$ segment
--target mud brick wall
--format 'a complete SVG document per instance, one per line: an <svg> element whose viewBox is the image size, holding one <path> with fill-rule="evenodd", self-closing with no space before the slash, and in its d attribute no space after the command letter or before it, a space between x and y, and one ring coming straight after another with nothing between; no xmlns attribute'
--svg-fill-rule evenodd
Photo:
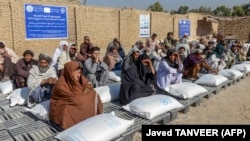
<svg viewBox="0 0 250 141"><path fill-rule="evenodd" d="M0 31L1 35L0 36L0 40L5 42L7 47L11 48L12 50L14 46L13 45L13 39L12 22L12 18L11 20L12 15L11 11L10 4L9 2L1 2L0 7L0 20L1 18L0 27Z"/></svg>
<svg viewBox="0 0 250 141"><path fill-rule="evenodd" d="M179 19L191 19L191 39L197 39L200 33L209 34L213 31L216 31L218 23L211 23L207 20L202 21L206 16L198 14L177 15L171 15L168 13L147 11L139 10L132 8L125 8L121 9L80 5L80 1L76 0L7 0L1 3L0 8L0 19L1 17L0 28L1 33L0 40L6 41L6 45L12 49L21 57L23 52L27 49L32 49L35 53L35 59L41 52L51 56L61 40L65 40L69 42L74 42L78 44L79 47L83 40L83 36L88 35L95 46L99 46L101 49L101 55L104 56L108 43L112 41L114 37L120 38L127 54L136 41L141 40L145 42L147 38L139 38L140 14L146 14L150 15L150 29L151 33L158 33L158 39L165 39L167 32L174 32L175 39L179 39ZM68 39L51 39L29 40L25 40L25 24L24 5L25 3L47 5L62 6L66 6L68 11ZM239 26L249 28L249 25L244 25L243 23Z"/></svg>
<svg viewBox="0 0 250 141"><path fill-rule="evenodd" d="M75 16L76 14L76 23L77 39L77 43L80 48L80 45L83 41L83 37L87 35L91 38L90 39L94 46L97 46L101 48L101 52L102 56L105 54L107 46L115 37L119 37L119 11L118 9L110 8L94 7L84 6L77 6Z"/></svg>
<svg viewBox="0 0 250 141"><path fill-rule="evenodd" d="M219 30L224 31L224 35L232 34L237 35L237 37L241 40L250 41L250 16L247 17L239 18L226 19L222 20L219 21Z"/></svg>
<svg viewBox="0 0 250 141"><path fill-rule="evenodd" d="M168 32L172 32L174 31L173 26L174 17L168 13L158 12L151 12L151 31L157 33L158 37L158 39L163 40L166 38Z"/></svg>

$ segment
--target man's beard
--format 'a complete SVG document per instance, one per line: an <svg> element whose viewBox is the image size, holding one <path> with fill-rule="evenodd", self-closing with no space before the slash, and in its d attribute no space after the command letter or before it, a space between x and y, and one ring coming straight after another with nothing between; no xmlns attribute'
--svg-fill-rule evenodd
<svg viewBox="0 0 250 141"><path fill-rule="evenodd" d="M133 60L135 63L138 59L139 58L133 58Z"/></svg>
<svg viewBox="0 0 250 141"><path fill-rule="evenodd" d="M31 63L32 60L27 61L27 60L24 59L24 63L27 65Z"/></svg>
<svg viewBox="0 0 250 141"><path fill-rule="evenodd" d="M69 53L70 58L75 57L75 53Z"/></svg>
<svg viewBox="0 0 250 141"><path fill-rule="evenodd" d="M49 68L50 67L42 67L38 66L39 69L41 73L45 73Z"/></svg>

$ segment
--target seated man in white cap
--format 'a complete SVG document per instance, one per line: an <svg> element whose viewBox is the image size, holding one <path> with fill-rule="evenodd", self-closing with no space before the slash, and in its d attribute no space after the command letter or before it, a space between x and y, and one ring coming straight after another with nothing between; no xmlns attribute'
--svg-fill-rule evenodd
<svg viewBox="0 0 250 141"><path fill-rule="evenodd" d="M188 42L185 42L187 41L183 38L181 38L177 44L176 46L176 50L179 50L180 47L184 47L185 49L185 51L184 54L186 58L190 53L190 47Z"/></svg>
<svg viewBox="0 0 250 141"><path fill-rule="evenodd" d="M159 64L163 56L164 58L166 55L165 50L164 43L160 43L156 45L154 50L153 50L149 56L153 64L155 70L157 70Z"/></svg>
<svg viewBox="0 0 250 141"><path fill-rule="evenodd" d="M196 51L195 52L188 55L186 59L185 59L183 63L184 69L183 74L184 78L188 78L189 79L194 80L198 78L198 74L201 70L203 67L207 72L211 72L217 74L218 72L218 71L213 69L208 65L203 57L203 51L200 49L196 49Z"/></svg>
<svg viewBox="0 0 250 141"><path fill-rule="evenodd" d="M219 71L225 68L226 66L226 64L224 60L226 60L221 56L223 54L218 52L221 52L222 51L223 52L223 47L222 50L220 51L218 47L215 46L216 40L217 39L212 38L208 43L208 47L207 45L205 49L204 48L204 53L206 56L206 61L207 63L211 68ZM220 56L219 54L220 54L221 54Z"/></svg>
<svg viewBox="0 0 250 141"><path fill-rule="evenodd" d="M48 56L40 53L39 58L38 66L33 66L32 68L29 72L28 80L27 81L27 85L30 90L29 96L28 99L28 107L32 107L34 104L42 102L42 101L50 99L51 92L54 85L57 80L57 75L54 67L50 66L52 59Z"/></svg>
<svg viewBox="0 0 250 141"><path fill-rule="evenodd" d="M185 33L184 34L182 37L185 43L189 43L189 40L188 35L189 34Z"/></svg>

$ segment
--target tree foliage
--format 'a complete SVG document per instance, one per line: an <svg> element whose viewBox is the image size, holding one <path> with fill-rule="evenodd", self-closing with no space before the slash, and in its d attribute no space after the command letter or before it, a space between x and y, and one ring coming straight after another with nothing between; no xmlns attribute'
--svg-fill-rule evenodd
<svg viewBox="0 0 250 141"><path fill-rule="evenodd" d="M246 4L243 4L242 7L246 16L250 16L250 3Z"/></svg>
<svg viewBox="0 0 250 141"><path fill-rule="evenodd" d="M189 11L189 7L187 6L180 6L178 10L178 14L187 14Z"/></svg>
<svg viewBox="0 0 250 141"><path fill-rule="evenodd" d="M201 13L208 14L212 14L212 12L211 7L201 6L197 9L192 9L188 12L197 13Z"/></svg>
<svg viewBox="0 0 250 141"><path fill-rule="evenodd" d="M245 14L245 12L242 6L234 6L233 9L232 16L244 16Z"/></svg>
<svg viewBox="0 0 250 141"><path fill-rule="evenodd" d="M248 4L236 5L232 8L232 9L228 7L224 6L219 6L213 10L212 11L211 7L203 6L198 7L200 8L190 9L190 11L188 6L181 6L176 10L171 10L170 13L173 14L186 14L190 12L195 13L211 14L217 16L223 17L236 16L250 16L250 3L246 3ZM156 2L148 7L147 10L162 12L169 12L165 10L164 10L162 5L158 2Z"/></svg>
<svg viewBox="0 0 250 141"><path fill-rule="evenodd" d="M148 10L154 11L163 12L163 6L158 2L154 3L154 4L149 6L147 9Z"/></svg>
<svg viewBox="0 0 250 141"><path fill-rule="evenodd" d="M225 6L220 6L218 7L213 11L214 15L219 16L227 17L232 15L231 12L231 8L229 8Z"/></svg>

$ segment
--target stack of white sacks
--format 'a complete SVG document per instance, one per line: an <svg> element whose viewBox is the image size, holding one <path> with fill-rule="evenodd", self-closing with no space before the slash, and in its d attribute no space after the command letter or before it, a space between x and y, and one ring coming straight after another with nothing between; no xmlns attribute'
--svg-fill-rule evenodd
<svg viewBox="0 0 250 141"><path fill-rule="evenodd" d="M161 94L157 94L150 96L137 99L128 104L123 106L124 109L143 118L148 119L152 119L158 116L175 109L181 108L184 106L175 98L185 99L189 99L207 92L209 91L202 86L216 87L229 80L233 80L238 79L242 77L245 72L250 72L250 61L246 61L241 64L234 65L231 69L225 69L220 71L219 75L207 74L203 75L197 80L193 83L189 82L184 82L177 84L170 85L170 86L164 89L170 95ZM123 133L126 132L129 127L133 126L135 120L126 120L116 116L113 112L108 114L102 114L88 119L81 122L70 128L65 130L56 136L57 139L68 141L77 139L78 140L89 140L94 141L105 140L109 140L119 136ZM28 87L24 88L13 90L13 81L7 81L0 83L0 90L1 94L9 94L7 98L10 100L10 106L20 105L24 105L27 103L27 99L29 91ZM101 99L102 103L106 103L118 100L120 91L120 83L115 83L109 85L96 88L95 89ZM30 109L25 107L25 109L35 115L38 119L49 121L48 114L50 101L48 100L34 106ZM121 74L119 70L115 72L110 72L110 79L117 82L121 82Z"/></svg>

